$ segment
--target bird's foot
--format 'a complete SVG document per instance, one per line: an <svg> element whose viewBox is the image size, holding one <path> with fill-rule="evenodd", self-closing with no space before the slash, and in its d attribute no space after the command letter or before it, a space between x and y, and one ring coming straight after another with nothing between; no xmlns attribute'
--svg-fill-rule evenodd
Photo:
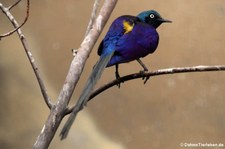
<svg viewBox="0 0 225 149"><path fill-rule="evenodd" d="M149 80L150 76L145 76L145 73L148 72L148 69L143 69L145 70L142 70L139 72L142 76L143 74L142 80L144 80L144 84L147 84L145 83Z"/></svg>
<svg viewBox="0 0 225 149"><path fill-rule="evenodd" d="M118 88L120 88L120 86L121 82L119 81L120 77L119 73L118 72L117 70L115 73L116 79L118 83L117 84Z"/></svg>
<svg viewBox="0 0 225 149"><path fill-rule="evenodd" d="M119 89L120 87L120 79L119 70L118 72L119 65L117 63L115 66L115 71L116 69L115 74L117 82L117 85Z"/></svg>
<svg viewBox="0 0 225 149"><path fill-rule="evenodd" d="M145 85L150 78L150 76L146 76L144 82Z"/></svg>

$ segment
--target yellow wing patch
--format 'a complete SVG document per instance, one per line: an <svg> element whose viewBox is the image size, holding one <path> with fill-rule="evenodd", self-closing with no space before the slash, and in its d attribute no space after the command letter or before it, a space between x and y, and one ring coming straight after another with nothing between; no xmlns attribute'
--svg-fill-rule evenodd
<svg viewBox="0 0 225 149"><path fill-rule="evenodd" d="M130 30L131 32L134 26L134 23L130 24L131 23L127 21L123 21L123 25L125 32L124 34L126 34L130 32Z"/></svg>

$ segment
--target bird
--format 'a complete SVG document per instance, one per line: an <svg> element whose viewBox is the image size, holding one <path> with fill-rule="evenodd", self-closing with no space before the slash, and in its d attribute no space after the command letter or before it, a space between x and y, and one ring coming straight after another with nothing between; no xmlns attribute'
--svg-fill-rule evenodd
<svg viewBox="0 0 225 149"><path fill-rule="evenodd" d="M61 138L62 139L66 138L78 112L83 109L83 108L87 103L91 93L98 80L99 80L103 71L106 67L110 67L115 65L116 70L115 75L117 79L121 77L119 76L118 68L119 64L123 63L127 63L136 60L140 64L144 71L148 71L148 69L140 59L148 55L153 53L156 49L158 45L159 41L159 35L156 29L163 23L171 23L172 21L162 18L158 12L154 10L148 10L140 13L136 16L128 15L124 15L119 17L113 21L107 33L104 38L100 44L97 52L100 58L94 66L91 74L87 81L87 82L74 108L64 126L60 134Z"/></svg>

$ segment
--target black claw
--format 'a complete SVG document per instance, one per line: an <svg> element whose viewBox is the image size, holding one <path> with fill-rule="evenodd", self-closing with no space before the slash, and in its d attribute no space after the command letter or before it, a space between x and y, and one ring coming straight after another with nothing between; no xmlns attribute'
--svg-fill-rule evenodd
<svg viewBox="0 0 225 149"><path fill-rule="evenodd" d="M119 80L120 79L120 75L116 73L116 78L118 82L117 84L118 88L120 88L120 84L121 84Z"/></svg>
<svg viewBox="0 0 225 149"><path fill-rule="evenodd" d="M143 74L142 80L144 80L144 84L147 84L145 83L149 80L150 76L146 76L144 75L146 71L147 73L148 69L143 69L145 70L141 70L140 73L142 76Z"/></svg>
<svg viewBox="0 0 225 149"><path fill-rule="evenodd" d="M120 88L120 84L122 83L117 83L117 87Z"/></svg>
<svg viewBox="0 0 225 149"><path fill-rule="evenodd" d="M116 85L119 87L117 88L120 88L120 84L121 84L119 81L120 77L117 73L116 75L116 78L118 82Z"/></svg>
<svg viewBox="0 0 225 149"><path fill-rule="evenodd" d="M148 77L145 77L144 83L145 85L150 78L150 76L146 76Z"/></svg>
<svg viewBox="0 0 225 149"><path fill-rule="evenodd" d="M145 71L143 70L142 70L138 73L140 73L140 75L144 75ZM143 81L145 77L143 76L142 79Z"/></svg>

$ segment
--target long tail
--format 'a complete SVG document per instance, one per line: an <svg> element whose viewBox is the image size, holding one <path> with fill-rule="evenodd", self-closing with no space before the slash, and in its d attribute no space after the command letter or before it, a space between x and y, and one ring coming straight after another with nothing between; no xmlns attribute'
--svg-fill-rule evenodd
<svg viewBox="0 0 225 149"><path fill-rule="evenodd" d="M114 53L115 52L113 52L109 54L105 54L101 56L99 60L94 67L92 72L90 76L87 81L86 85L83 90L77 102L75 107L70 115L63 128L60 134L61 138L61 140L66 138L71 127L75 119L78 112L83 109L83 108L87 103L91 93L94 87L101 76L101 75L103 72L103 71L107 65Z"/></svg>

